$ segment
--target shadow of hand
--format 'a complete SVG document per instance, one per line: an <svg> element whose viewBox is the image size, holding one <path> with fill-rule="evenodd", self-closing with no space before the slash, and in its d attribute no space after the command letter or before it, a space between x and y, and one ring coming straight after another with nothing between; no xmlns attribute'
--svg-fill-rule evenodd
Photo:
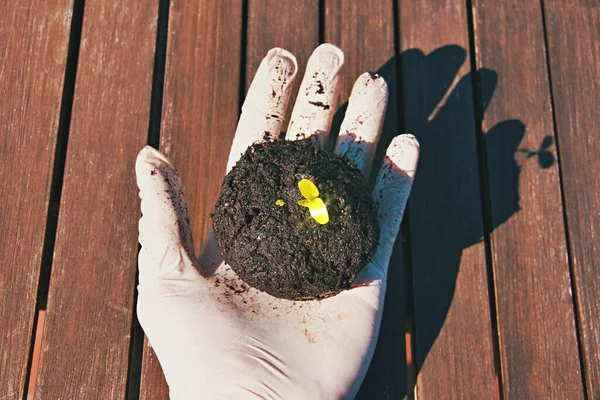
<svg viewBox="0 0 600 400"><path fill-rule="evenodd" d="M414 285L415 335L417 366L422 366L443 326L455 293L455 288L464 250L483 240L484 218L482 211L482 190L480 176L488 170L502 174L503 190L496 194L494 211L499 214L493 219L498 226L519 210L518 183L520 168L515 159L515 154L524 134L525 126L519 120L503 121L484 134L478 147L473 92L473 76L469 73L460 77L456 76L466 59L466 51L458 46L445 46L426 56L419 50L409 50L403 53L403 68L406 130L414 133L421 143L422 151L421 160L410 203L410 236ZM488 69L476 71L475 79L484 90L481 94L481 113L483 114L491 100L497 81L497 73ZM481 252L478 258L469 258L468 263L478 263L474 268L486 269L485 257ZM481 168L479 152L486 153L489 167Z"/></svg>
<svg viewBox="0 0 600 400"><path fill-rule="evenodd" d="M484 239L484 221L494 221L491 231L519 211L519 183L520 167L515 158L516 152L534 154L542 166L553 162L539 155L552 144L543 143L537 152L518 148L525 132L525 125L520 120L509 120L501 122L482 134L478 142L473 83L483 89L480 95L480 114L484 113L493 96L497 81L497 73L488 69L464 73L467 51L456 44L441 47L426 55L420 49L411 49L403 52L400 57L401 85L396 84L396 59L392 58L376 72L388 80L391 91L387 116L381 140L381 149L385 149L390 140L401 131L415 134L421 145L421 157L408 208L410 255L412 267L413 299L406 298L404 264L401 243L397 243L388 280L389 287L380 338L372 366L360 394L366 398L380 398L381 392L374 391L375 383L381 384L389 383L390 369L396 382L393 388L384 388L386 395L400 398L406 395L406 370L399 358L405 356L404 325L404 307L414 301L415 325L416 365L420 369L444 325L454 296L456 283L461 264L467 262L474 268L486 269L485 255L481 250L477 259L463 260L463 251ZM481 187L480 174L497 174L492 177L501 189L494 193L494 218L482 214L482 199L486 198L487 187ZM401 110L403 126L399 130L395 109ZM394 363L393 369L384 363Z"/></svg>

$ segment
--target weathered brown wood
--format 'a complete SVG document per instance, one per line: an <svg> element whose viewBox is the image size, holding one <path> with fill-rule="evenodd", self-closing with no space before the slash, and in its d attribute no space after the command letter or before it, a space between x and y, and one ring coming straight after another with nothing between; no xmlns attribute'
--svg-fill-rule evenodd
<svg viewBox="0 0 600 400"><path fill-rule="evenodd" d="M58 128L72 12L72 0L42 0L22 3L3 2L0 6L0 35L2 42L0 55L0 222L0 324L0 399L23 398L32 336L38 286Z"/></svg>
<svg viewBox="0 0 600 400"><path fill-rule="evenodd" d="M492 223L491 239L497 310L504 397L508 399L583 398L573 304L570 288L569 269L560 188L558 163L554 162L556 153L553 143L553 126L541 7L538 3L509 0L474 0L477 66L490 68L498 73L498 81L494 95L483 117L482 128L486 143ZM494 91L494 84L484 79L480 81L482 93Z"/></svg>
<svg viewBox="0 0 600 400"><path fill-rule="evenodd" d="M140 386L139 399L145 400L149 399L164 400L169 398L169 389L161 369L160 363L156 355L150 346L150 345L146 336L144 342L143 365Z"/></svg>
<svg viewBox="0 0 600 400"><path fill-rule="evenodd" d="M366 3L343 0L326 0L325 5L325 41L338 45L344 52L345 59L344 74L340 96L340 102L346 102L350 94L355 81L363 73L367 71L379 71L384 67L388 67L383 73L389 72L386 78L390 91L395 89L394 38L394 14L392 4L382 0ZM397 111L389 107L389 119L397 125Z"/></svg>
<svg viewBox="0 0 600 400"><path fill-rule="evenodd" d="M385 1L358 2L346 0L327 0L325 4L325 41L338 45L345 53L344 75L341 84L340 104L346 103L354 83L359 75L367 71L376 71L387 80L390 92L387 113L383 129L380 150L385 148L392 138L399 133L397 116L398 110L396 91L396 69L394 39L394 15L392 2ZM407 379L405 336L405 316L404 287L405 265L402 258L402 241L398 240L389 269L388 284L382 323L377 345L371 365L357 398L372 399L399 399L407 394ZM335 119L334 130L335 135L345 108L342 106ZM375 164L373 174L377 173L379 164Z"/></svg>
<svg viewBox="0 0 600 400"><path fill-rule="evenodd" d="M197 253L208 231L210 217L224 176L230 146L237 123L239 100L242 12L242 2L235 0L219 2L204 0L185 2L171 2L169 15L162 127L160 149L172 162L179 171L189 212L195 246ZM157 359L147 344L144 351L140 399L166 399L169 393Z"/></svg>
<svg viewBox="0 0 600 400"><path fill-rule="evenodd" d="M287 112L283 130L286 129L293 106L305 69L306 64L312 52L319 45L319 5L317 0L248 0L248 19L246 73L246 89L248 88L261 61L272 47L279 47L288 50L297 58L298 66L298 71L295 85Z"/></svg>
<svg viewBox="0 0 600 400"><path fill-rule="evenodd" d="M600 169L600 117L597 110L600 100L600 3L594 0L582 1L554 1L548 0L544 2L546 27L557 136L559 145L562 182L567 220L570 252L579 320L580 341L588 399L600 399L600 303L598 295L600 291L600 195L600 180L598 176Z"/></svg>
<svg viewBox="0 0 600 400"><path fill-rule="evenodd" d="M416 361L418 370L417 391L419 399L490 399L498 397L497 374L494 361L494 338L491 322L485 251L477 150L472 79L470 72L468 28L466 3L449 0L399 2L403 115L407 131L416 135L421 145L421 155L409 205L415 322Z"/></svg>
<svg viewBox="0 0 600 400"><path fill-rule="evenodd" d="M133 1L126 4L114 4L110 2L90 2L86 3L65 170L54 258L36 395L36 399L107 398L125 398L132 321L137 248L137 222L139 215L134 169L135 156L147 141L157 14L156 3Z"/></svg>

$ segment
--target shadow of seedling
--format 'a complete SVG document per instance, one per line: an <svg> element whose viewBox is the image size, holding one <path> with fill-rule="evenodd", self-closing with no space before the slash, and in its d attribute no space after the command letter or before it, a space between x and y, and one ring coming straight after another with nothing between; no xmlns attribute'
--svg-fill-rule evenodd
<svg viewBox="0 0 600 400"><path fill-rule="evenodd" d="M480 100L479 112L483 115L492 98L498 78L494 70L484 69L458 76L467 61L467 52L461 46L447 45L426 55L418 48L401 53L399 65L394 57L377 71L388 81L390 89L388 111L375 165L383 158L384 151L391 139L401 131L413 133L421 144L421 153L418 170L407 211L409 236L405 252L409 249L412 268L412 299L404 296L410 285L405 278L406 254L402 252L403 245L397 241L388 279L388 287L381 332L371 367L358 398L401 398L406 395L407 381L406 367L402 365L405 355L404 324L403 320L406 304L414 303L416 362L417 371L421 368L443 326L453 298L463 251L483 240L485 216L482 211L482 191L480 173L494 182L493 216L492 231L519 211L519 183L520 167L515 158L517 153L525 153L525 159L536 159L541 168L549 168L555 161L549 149L554 143L551 136L545 138L537 149L519 148L525 132L525 125L518 119L500 122L482 134L480 146L486 150L483 171L479 162L473 86L476 82ZM396 85L396 70L401 71L400 85ZM333 134L343 115L337 115ZM484 260L476 268L487 269ZM401 110L400 123L396 111ZM397 107L400 98L402 107Z"/></svg>
<svg viewBox="0 0 600 400"><path fill-rule="evenodd" d="M549 150L553 144L554 140L552 135L545 136L545 137L537 150L533 150L525 148L518 149L519 152L526 154L526 158L529 159L534 157L537 159L538 163L541 168L546 169L552 166L555 160L553 153Z"/></svg>

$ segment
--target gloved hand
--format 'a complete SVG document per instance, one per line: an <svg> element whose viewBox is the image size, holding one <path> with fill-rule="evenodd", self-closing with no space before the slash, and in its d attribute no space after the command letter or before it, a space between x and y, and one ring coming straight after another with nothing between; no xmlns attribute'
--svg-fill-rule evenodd
<svg viewBox="0 0 600 400"><path fill-rule="evenodd" d="M198 261L194 255L188 217L177 172L163 155L148 146L140 152L136 164L137 180L140 192L142 216L139 223L139 241L142 247L139 256L138 318L160 361L173 399L330 399L353 398L365 375L375 347L382 314L388 264L414 176L418 155L418 144L412 135L401 135L391 142L373 190L373 198L379 208L380 242L373 260L360 274L353 288L321 301L291 301L276 298L247 286L220 258L214 236L209 234ZM270 51L260 65L246 98L231 150L227 170L231 168L249 145L258 140L278 138L297 68L295 56L276 47ZM312 137L316 146L326 146L338 95L344 53L333 45L326 44L318 47L310 58L285 139ZM365 73L356 81L335 150L344 155L367 175L370 170L374 151L380 135L388 94L386 82L377 75Z"/></svg>

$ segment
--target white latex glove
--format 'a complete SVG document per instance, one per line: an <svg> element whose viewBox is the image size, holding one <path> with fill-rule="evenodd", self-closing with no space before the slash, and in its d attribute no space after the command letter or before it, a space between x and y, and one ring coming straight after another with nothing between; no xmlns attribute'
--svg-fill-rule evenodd
<svg viewBox="0 0 600 400"><path fill-rule="evenodd" d="M412 135L402 135L392 141L372 193L379 208L380 243L373 260L360 274L354 288L321 301L292 301L279 299L247 286L220 258L214 237L210 234L198 262L194 255L188 217L176 171L162 154L147 146L140 152L136 164L137 181L140 190L142 217L139 224L139 240L142 246L139 256L138 318L160 361L173 399L330 399L353 398L365 375L375 347L382 314L388 264L410 190L418 157L418 144ZM297 68L295 57L283 49L272 49L261 63L244 104L228 162L228 171L250 144L267 136L278 138ZM326 145L337 100L343 54L336 46L325 44L316 49L309 61L288 129L287 139L305 136L315 138L315 145ZM366 73L355 84L336 148L337 152L345 155L365 173L370 169L375 148L380 135L388 95L387 86L383 78Z"/></svg>

